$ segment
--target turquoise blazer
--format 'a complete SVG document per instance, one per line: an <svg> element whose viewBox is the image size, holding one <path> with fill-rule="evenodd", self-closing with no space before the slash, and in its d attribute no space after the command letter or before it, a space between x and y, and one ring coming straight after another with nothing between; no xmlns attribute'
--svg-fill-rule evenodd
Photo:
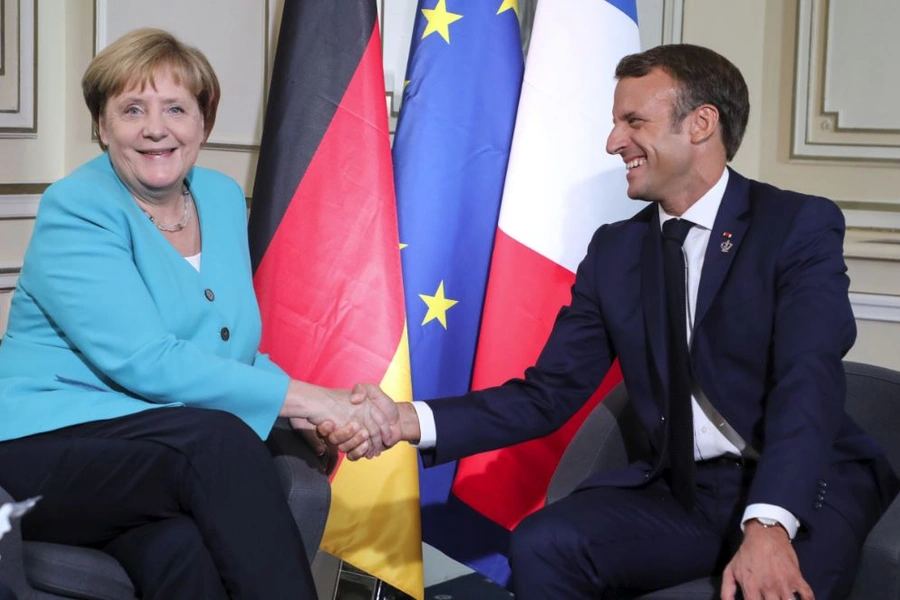
<svg viewBox="0 0 900 600"><path fill-rule="evenodd" d="M199 273L170 244L142 212L112 168L105 153L49 187L41 199L32 236L11 305L8 328L0 346L0 442L81 423L124 416L153 408L191 406L229 411L244 420L261 438L267 437L286 395L289 377L266 356L258 352L262 324L253 288L246 227L246 209L243 192L234 180L214 171L196 167L186 176L201 220L202 262Z"/></svg>

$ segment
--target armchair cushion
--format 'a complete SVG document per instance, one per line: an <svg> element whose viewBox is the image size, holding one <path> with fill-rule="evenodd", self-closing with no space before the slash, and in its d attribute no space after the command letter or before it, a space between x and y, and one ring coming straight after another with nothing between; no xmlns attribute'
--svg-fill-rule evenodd
<svg viewBox="0 0 900 600"><path fill-rule="evenodd" d="M101 551L87 548L40 542L25 542L24 547L24 557L25 571L33 586L37 589L66 598L74 598L92 600L130 600L136 598L132 582L121 565L109 555Z"/></svg>
<svg viewBox="0 0 900 600"><path fill-rule="evenodd" d="M900 497L897 497L867 537L864 545L856 578L850 598L853 600L900 599Z"/></svg>
<svg viewBox="0 0 900 600"><path fill-rule="evenodd" d="M588 416L566 450L551 481L546 500L548 504L568 495L590 474L598 470L622 467L640 457L644 449L634 446L633 440L637 425L635 415L630 406L626 389L622 382ZM900 472L900 391L900 372L872 365L844 361L844 367L847 377L846 411L882 448L895 471ZM864 545L851 600L900 599L900 496L894 501L870 533ZM718 598L720 578L703 578L668 589L637 596L641 599L664 600L690 599L695 600L710 600Z"/></svg>
<svg viewBox="0 0 900 600"><path fill-rule="evenodd" d="M324 532L331 501L331 489L328 479L329 471L334 465L329 463L327 457L316 456L312 449L292 429L287 419L278 418L267 442L281 479L294 520L302 536L308 560L312 561L315 556Z"/></svg>

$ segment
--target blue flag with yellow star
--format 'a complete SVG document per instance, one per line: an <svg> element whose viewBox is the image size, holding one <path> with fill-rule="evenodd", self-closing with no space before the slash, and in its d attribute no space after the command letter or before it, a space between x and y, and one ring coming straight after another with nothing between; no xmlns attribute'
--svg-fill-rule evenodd
<svg viewBox="0 0 900 600"><path fill-rule="evenodd" d="M518 19L518 0L419 0L407 71L407 81L393 149L393 155L414 398L423 399L462 394L469 390L486 284L523 72L523 58ZM420 471L423 536L424 541L496 580L504 580L508 569L504 555L509 532L455 499L450 491L456 464L448 464Z"/></svg>

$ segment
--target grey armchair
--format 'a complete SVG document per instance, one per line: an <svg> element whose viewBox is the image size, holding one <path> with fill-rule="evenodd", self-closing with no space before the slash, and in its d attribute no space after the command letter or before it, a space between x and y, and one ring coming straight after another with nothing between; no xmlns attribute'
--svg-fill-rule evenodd
<svg viewBox="0 0 900 600"><path fill-rule="evenodd" d="M633 442L641 436L630 434L639 426L624 385L620 384L591 413L580 428L565 452L549 486L546 502L551 503L569 494L589 474L599 470L620 467L645 454L647 450ZM846 409L853 419L881 445L895 470L900 473L900 373L883 367L845 361L844 366L847 377L847 394ZM850 600L900 600L900 497L897 497L869 535L864 546L859 567ZM714 600L719 598L720 579L704 578L667 589L635 597L648 600Z"/></svg>
<svg viewBox="0 0 900 600"><path fill-rule="evenodd" d="M41 542L22 541L18 522L14 522L12 531L0 540L0 580L14 591L20 600L45 600L74 599L97 600L136 600L135 592L131 582L121 565L110 556L98 550ZM286 421L279 419L269 441L293 515L304 541L306 551L311 560L315 556L323 534L331 499L331 491L327 476L320 467L320 461L302 439L291 431ZM11 501L9 494L0 486L0 504Z"/></svg>

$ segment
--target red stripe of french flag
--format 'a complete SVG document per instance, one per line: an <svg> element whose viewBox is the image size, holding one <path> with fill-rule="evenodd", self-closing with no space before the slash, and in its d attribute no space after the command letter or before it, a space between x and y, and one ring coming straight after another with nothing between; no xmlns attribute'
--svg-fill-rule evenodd
<svg viewBox="0 0 900 600"><path fill-rule="evenodd" d="M524 79L500 215L473 378L474 390L498 384L521 374L537 358L561 306L568 303L576 269L597 226L630 217L641 207L627 198L624 167L620 158L607 155L604 148L611 126L615 66L623 56L640 50L637 23L606 0L556 0L538 5ZM461 460L452 491L458 498L497 523L512 529L520 520L543 505L549 481L569 440L592 408L621 378L616 366L592 398L563 428L548 437Z"/></svg>

